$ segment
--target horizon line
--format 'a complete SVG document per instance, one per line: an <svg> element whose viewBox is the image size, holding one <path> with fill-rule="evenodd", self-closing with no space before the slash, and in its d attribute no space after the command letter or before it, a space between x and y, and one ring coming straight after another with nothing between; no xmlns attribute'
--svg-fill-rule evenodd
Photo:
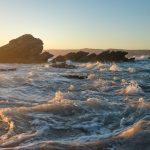
<svg viewBox="0 0 150 150"><path fill-rule="evenodd" d="M107 49L103 48L64 48L66 49L60 48L51 48L49 49L42 49L45 50L128 50L126 51L131 50L147 50L145 51L149 50L150 50L150 49L129 49L115 48L105 48Z"/></svg>

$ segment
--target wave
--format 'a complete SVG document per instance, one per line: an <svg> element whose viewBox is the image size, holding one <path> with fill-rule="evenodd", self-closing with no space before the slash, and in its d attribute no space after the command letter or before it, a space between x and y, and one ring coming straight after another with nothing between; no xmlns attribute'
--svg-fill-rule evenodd
<svg viewBox="0 0 150 150"><path fill-rule="evenodd" d="M89 150L94 149L114 149L118 150L121 149L125 149L128 147L129 150L141 148L139 149L148 149L150 148L149 144L150 140L148 137L149 137L150 133L148 132L150 128L150 122L148 117L144 117L146 118L141 119L131 126L121 131L119 131L110 136L109 133L107 134L103 140L101 140L101 138L99 135L83 136L78 140L70 142L65 142L48 140L33 142L32 143L28 142L24 145L20 146L17 145L18 143L12 140L2 145L1 144L1 149L5 149L7 147L6 149L8 150L28 149L40 149L38 148L45 149L53 149L64 150L77 149L75 150L85 149ZM16 137L17 140L23 141L24 139L33 137L36 134L31 134L25 135L27 134L22 134L21 133L20 138ZM11 145L11 148L8 147L10 147ZM90 138L90 142L89 140ZM91 140L92 138L92 142ZM144 140L144 144L143 142Z"/></svg>
<svg viewBox="0 0 150 150"><path fill-rule="evenodd" d="M135 60L146 60L150 57L149 56L143 55L144 56L136 57L135 56Z"/></svg>
<svg viewBox="0 0 150 150"><path fill-rule="evenodd" d="M10 73L6 72L1 72L0 77L0 145L0 149L15 149L64 149L116 149L138 149L138 145L142 149L146 148L149 149L149 125L150 120L148 119L150 106L149 99L149 75L148 77L149 65L146 61L140 62L135 61L135 63L123 62L125 63L108 64L96 62L97 63L73 63L78 67L74 70L50 68L50 64L30 65L18 65L16 71ZM63 74L68 75L78 74L87 76L87 78L75 80L62 78ZM10 67L4 66L7 68L13 68L13 65ZM110 69L112 66L112 72Z"/></svg>
<svg viewBox="0 0 150 150"><path fill-rule="evenodd" d="M126 94L130 95L139 93L142 94L143 92L142 88L140 87L136 81L130 81L128 85L124 88L120 90L117 90L116 93L121 94ZM123 80L123 84L127 84L127 82Z"/></svg>
<svg viewBox="0 0 150 150"><path fill-rule="evenodd" d="M87 79L92 80L93 80L97 78L95 74L89 74Z"/></svg>
<svg viewBox="0 0 150 150"><path fill-rule="evenodd" d="M108 65L109 64L99 62L93 63L92 62L88 63L81 64L78 66L84 67L89 70L89 69L93 69L100 70L103 68L107 67Z"/></svg>
<svg viewBox="0 0 150 150"><path fill-rule="evenodd" d="M0 137L0 145L1 149L5 148L9 149L16 149L31 148L41 147L41 143L43 146L43 148L51 147L54 142L57 146L63 144L64 149L70 144L73 146L75 142L80 142L81 145L86 143L90 145L90 143L95 141L100 140L99 142L107 142L107 140L114 140L114 138L124 138L128 139L135 136L143 130L143 126L148 128L149 123L141 120L138 122L126 128L120 126L120 121L124 125L128 121L126 117L122 119L120 112L114 112L120 108L120 104L115 103L106 101L96 98L90 98L85 101L80 101L65 99L66 95L59 91L55 94L54 98L47 103L43 104L40 104L28 107L8 108L2 110L1 113L2 122L7 123L8 130L5 134ZM55 139L57 134L60 140L52 140L50 142L48 138ZM145 103L141 97L139 100L140 103ZM60 139L60 135L62 139L64 135L64 142ZM96 147L99 145L95 144L92 146ZM131 106L132 110L133 113L133 106ZM40 138L40 143L37 139ZM77 136L71 136L75 134ZM23 129L20 128L23 126ZM42 138L44 135L44 139ZM144 109L146 108L142 107Z"/></svg>
<svg viewBox="0 0 150 150"><path fill-rule="evenodd" d="M118 71L122 71L122 69L116 64L112 64L109 69L110 71L114 71L114 72Z"/></svg>
<svg viewBox="0 0 150 150"><path fill-rule="evenodd" d="M132 73L136 72L135 68L130 67L126 70L131 73Z"/></svg>

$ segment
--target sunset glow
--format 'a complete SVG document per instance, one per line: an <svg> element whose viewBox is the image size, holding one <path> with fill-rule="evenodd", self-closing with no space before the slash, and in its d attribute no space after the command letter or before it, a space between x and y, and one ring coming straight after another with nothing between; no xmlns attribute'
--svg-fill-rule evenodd
<svg viewBox="0 0 150 150"><path fill-rule="evenodd" d="M28 33L32 34L37 37L39 37L43 40L44 44L44 49L50 49L87 48L111 48L134 49L150 49L150 18L149 20L150 10L149 8L150 4L150 0L127 0L123 1L119 0L56 0L0 0L0 8L1 12L0 15L1 23L0 28L1 32L0 41L0 46L4 45L10 40L21 35Z"/></svg>

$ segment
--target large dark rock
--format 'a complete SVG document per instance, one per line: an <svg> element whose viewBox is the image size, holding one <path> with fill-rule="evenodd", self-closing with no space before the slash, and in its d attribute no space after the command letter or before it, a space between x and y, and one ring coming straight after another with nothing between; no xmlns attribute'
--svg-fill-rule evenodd
<svg viewBox="0 0 150 150"><path fill-rule="evenodd" d="M82 59L88 55L89 53L88 52L80 51L76 53L74 52L69 53L65 55L64 56L60 55L53 59L53 62L63 62L67 60L70 60L76 62L80 62L80 59Z"/></svg>
<svg viewBox="0 0 150 150"><path fill-rule="evenodd" d="M98 61L107 62L115 62L128 61L132 61L135 59L133 58L129 59L125 57L128 53L129 52L121 51L112 51L106 50L108 51L103 51L102 53L98 54L98 55L94 53L90 54L87 52L80 51L76 53L69 53L63 56L61 56L61 55L53 59L53 62L63 62L67 60L70 60L76 62L94 62Z"/></svg>
<svg viewBox="0 0 150 150"><path fill-rule="evenodd" d="M1 47L0 48L0 63L39 63L46 62L49 58L53 56L47 52L42 53L43 48L43 44L42 40L38 39L39 38L34 38L33 36L29 34L26 34L22 36L15 39L11 40L8 44Z"/></svg>
<svg viewBox="0 0 150 150"><path fill-rule="evenodd" d="M126 61L130 61L131 60L125 57L128 53L129 52L121 51L111 51L107 50L109 51L105 51L99 54L97 57L98 60L105 62L105 61L116 62Z"/></svg>
<svg viewBox="0 0 150 150"><path fill-rule="evenodd" d="M88 55L87 56L80 59L80 62L89 62L87 61L93 62L97 61L97 55L94 53Z"/></svg>

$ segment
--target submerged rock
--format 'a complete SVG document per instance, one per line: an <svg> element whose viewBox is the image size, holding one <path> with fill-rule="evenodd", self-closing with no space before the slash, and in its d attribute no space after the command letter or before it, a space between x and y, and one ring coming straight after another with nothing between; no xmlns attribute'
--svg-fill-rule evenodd
<svg viewBox="0 0 150 150"><path fill-rule="evenodd" d="M53 63L51 66L55 68L60 68L71 69L75 69L76 67L77 66L67 64L65 63Z"/></svg>
<svg viewBox="0 0 150 150"><path fill-rule="evenodd" d="M60 55L52 60L54 62L63 62L67 60L70 60L76 62L94 62L98 61L107 62L114 62L129 61L133 61L134 59L135 58L131 58L129 59L125 57L128 53L129 52L121 51L113 51L107 50L109 51L103 51L103 52L99 54L94 54L96 53L89 54L88 52L80 51L76 53L69 53L65 55L64 56Z"/></svg>
<svg viewBox="0 0 150 150"><path fill-rule="evenodd" d="M14 68L0 68L0 72L7 71L16 71L18 69Z"/></svg>
<svg viewBox="0 0 150 150"><path fill-rule="evenodd" d="M38 63L47 62L48 59L54 55L50 54L47 52L42 53L43 48L43 44L42 40L38 39L39 38L34 38L33 36L29 34L26 34L24 35L12 40L7 44L1 47L0 48L0 63Z"/></svg>
<svg viewBox="0 0 150 150"><path fill-rule="evenodd" d="M63 77L65 77L69 79L87 79L88 77L89 76L79 75L63 75Z"/></svg>

